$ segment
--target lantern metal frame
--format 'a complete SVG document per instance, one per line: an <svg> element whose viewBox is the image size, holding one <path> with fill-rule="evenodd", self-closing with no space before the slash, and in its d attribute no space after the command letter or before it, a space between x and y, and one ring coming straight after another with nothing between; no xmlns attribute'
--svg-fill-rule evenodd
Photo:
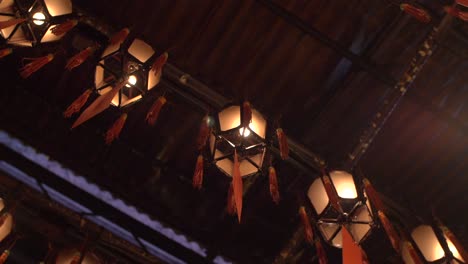
<svg viewBox="0 0 468 264"><path fill-rule="evenodd" d="M350 173L337 170L326 174L330 180L334 192L337 193L338 198L338 202L343 211L341 212L334 208L330 198L326 192L325 187L325 182L323 176L316 178L309 187L307 194L315 218L316 226L322 237L328 244L334 247L341 248L343 243L338 243L341 239L340 237L343 226L347 227L355 242L359 244L368 238L376 226L375 217L376 213L374 212L369 200L366 195L362 181L356 181L356 178ZM338 191L331 174L335 172L346 173L351 177L356 193L356 198L343 198L338 195ZM320 213L318 212L312 200L312 189L317 182L320 185L315 187L316 192L319 187L322 194L327 196L328 201ZM357 225L363 225L370 226L358 240L351 227L356 226ZM366 210L362 213L368 213L367 219L358 219L361 214L360 210ZM336 229L330 233L326 232L325 227L334 225Z"/></svg>
<svg viewBox="0 0 468 264"><path fill-rule="evenodd" d="M25 22L0 30L1 36L6 43L19 46L35 46L41 43L57 41L64 36L56 36L51 33L51 28L64 22L73 17L73 13L71 0L61 0L64 5L70 5L70 12L54 16L47 6L46 0L5 0L0 3L0 8L4 9L9 8L11 12L0 12L0 18L27 18ZM40 13L44 15L44 19L35 18L33 17L36 13ZM35 21L43 21L43 24L36 24ZM57 4L57 0L56 2L50 4ZM18 36L18 40L14 39Z"/></svg>
<svg viewBox="0 0 468 264"><path fill-rule="evenodd" d="M253 116L258 115L263 119L265 135L264 138L248 125L245 129L242 125L244 120L242 120L244 116L242 104L229 104L215 115L210 117L211 127L212 128L208 144L209 146L209 161L228 177L232 177L231 172L224 169L217 163L226 160L232 163L234 158L234 150L236 150L242 168L242 162L245 160L252 169L252 172L243 174L241 169L241 176L244 178L263 172L266 167L265 160L269 153L268 149L269 149L268 139L270 135L268 130L270 126L267 118L257 110L252 109ZM232 107L239 107L239 125L224 131L221 128L221 122L219 114ZM255 161L253 157L258 156L260 161ZM248 136L243 136L248 133Z"/></svg>
<svg viewBox="0 0 468 264"><path fill-rule="evenodd" d="M413 229L410 236L408 236L408 241L413 247L422 262L426 264L466 264L468 260L464 260L455 257L453 252L452 252L448 243L449 239L444 234L440 227L435 223L427 225L421 225ZM412 234L416 229L423 227L430 227L433 233L434 237L439 244L438 245L443 252L444 256L438 259L431 261L427 260L426 257L421 249L419 244L417 243ZM404 246L402 246L402 256L404 261L410 260L409 254ZM405 255L409 255L406 258L405 260L405 256Z"/></svg>
<svg viewBox="0 0 468 264"><path fill-rule="evenodd" d="M136 76L136 83L132 84L128 82L125 85L113 99L111 104L117 107L122 108L132 105L143 98L148 92L156 86L158 77L151 72L152 63L154 62L156 53L152 47L141 39L135 38L130 40L128 39L120 44L110 45L105 48L100 57L96 66L95 77L95 89L100 95L104 94L108 91L121 80L126 80L131 76ZM136 55L132 54L130 50L135 43L142 45L149 50L152 54L142 61Z"/></svg>

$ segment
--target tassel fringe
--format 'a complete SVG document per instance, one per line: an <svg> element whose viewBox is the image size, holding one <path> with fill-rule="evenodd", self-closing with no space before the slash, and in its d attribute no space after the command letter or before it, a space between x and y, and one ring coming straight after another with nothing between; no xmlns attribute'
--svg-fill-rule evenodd
<svg viewBox="0 0 468 264"><path fill-rule="evenodd" d="M196 143L197 147L198 150L202 150L206 145L208 139L211 132L211 129L209 123L209 116L205 116L202 121L199 131Z"/></svg>
<svg viewBox="0 0 468 264"><path fill-rule="evenodd" d="M248 127L252 120L252 111L250 102L246 101L243 103L242 110L242 123L241 123L244 128Z"/></svg>
<svg viewBox="0 0 468 264"><path fill-rule="evenodd" d="M96 48L94 47L88 47L72 57L68 60L66 65L65 68L66 70L70 71L79 66L87 60L94 52Z"/></svg>
<svg viewBox="0 0 468 264"><path fill-rule="evenodd" d="M419 21L423 23L429 23L431 20L432 19L430 15L427 11L423 9L407 3L403 3L400 5L400 9L406 13L412 16Z"/></svg>
<svg viewBox="0 0 468 264"><path fill-rule="evenodd" d="M282 128L278 128L276 131L279 145L280 153L282 160L286 160L289 156L289 148L287 138Z"/></svg>
<svg viewBox="0 0 468 264"><path fill-rule="evenodd" d="M377 211L384 211L385 209L385 207L379 196L379 195L372 185L368 179L364 178L363 180L365 192L367 195L372 205L375 209Z"/></svg>
<svg viewBox="0 0 468 264"><path fill-rule="evenodd" d="M339 200L338 195L336 191L331 182L331 180L328 175L324 174L322 178L327 195L329 197L330 201L331 204L334 209L339 212L342 212L343 210L340 204L339 205Z"/></svg>
<svg viewBox="0 0 468 264"><path fill-rule="evenodd" d="M234 163L232 176L233 178L233 188L237 212L239 224L241 221L242 210L243 202L243 184L240 172L240 164L238 158L237 150L235 150L234 153Z"/></svg>
<svg viewBox="0 0 468 264"><path fill-rule="evenodd" d="M227 199L227 204L226 209L228 214L231 215L235 215L236 213L236 207L234 193L233 188L233 184L232 181L229 187Z"/></svg>
<svg viewBox="0 0 468 264"><path fill-rule="evenodd" d="M407 249L410 256L410 257L414 263L415 264L423 264L422 260L421 259L411 243L407 241L405 241L403 242L406 249Z"/></svg>
<svg viewBox="0 0 468 264"><path fill-rule="evenodd" d="M317 238L315 241L316 252L319 262L319 264L326 264L328 263L328 259L324 248L323 247L322 243L321 243L320 239Z"/></svg>
<svg viewBox="0 0 468 264"><path fill-rule="evenodd" d="M51 33L57 36L61 36L67 33L72 29L78 24L78 21L74 19L70 20L69 20L61 24L53 26L51 29Z"/></svg>
<svg viewBox="0 0 468 264"><path fill-rule="evenodd" d="M152 106L146 116L146 121L148 125L154 126L159 116L159 114L163 106L166 104L167 100L164 96L159 96Z"/></svg>
<svg viewBox="0 0 468 264"><path fill-rule="evenodd" d="M130 32L131 31L127 28L124 28L113 36L110 41L110 44L113 45L119 44L123 43L128 36Z"/></svg>
<svg viewBox="0 0 468 264"><path fill-rule="evenodd" d="M192 183L194 188L199 190L202 188L204 169L204 162L203 155L200 154L197 159L196 165L193 177L193 181Z"/></svg>
<svg viewBox="0 0 468 264"><path fill-rule="evenodd" d="M78 113L88 100L92 92L92 89L88 89L73 102L66 110L63 114L64 117L66 118L70 118L73 114Z"/></svg>
<svg viewBox="0 0 468 264"><path fill-rule="evenodd" d="M277 179L277 175L276 171L274 167L270 166L269 169L269 182L270 194L272 199L275 204L279 204L280 198L278 183Z"/></svg>
<svg viewBox="0 0 468 264"><path fill-rule="evenodd" d="M28 20L24 18L14 18L16 19L12 19L5 21L1 21L0 24L0 29L5 29L10 27L15 26L24 22Z"/></svg>
<svg viewBox="0 0 468 264"><path fill-rule="evenodd" d="M105 139L106 144L109 145L116 139L118 138L126 122L127 118L127 114L125 113L119 117L109 129L106 134Z"/></svg>
<svg viewBox="0 0 468 264"><path fill-rule="evenodd" d="M157 58L153 64L151 68L151 70L154 74L154 76L156 76L163 73L162 72L163 67L166 63L168 59L168 54L169 53L165 52Z"/></svg>
<svg viewBox="0 0 468 264"><path fill-rule="evenodd" d="M26 64L23 68L20 69L20 74L22 78L27 78L34 73L43 67L54 59L54 55L52 54L48 54L48 55L41 57L33 59L30 63Z"/></svg>
<svg viewBox="0 0 468 264"><path fill-rule="evenodd" d="M307 213L304 206L301 206L299 210L299 212L302 224L303 225L305 238L307 242L312 243L314 238L313 235L313 230L310 223Z"/></svg>
<svg viewBox="0 0 468 264"><path fill-rule="evenodd" d="M378 216L383 226L392 245L392 246L397 253L400 253L400 240L399 236L387 217L382 211L378 211Z"/></svg>
<svg viewBox="0 0 468 264"><path fill-rule="evenodd" d="M3 58L13 53L13 49L11 48L6 48L1 50L0 51L0 58Z"/></svg>

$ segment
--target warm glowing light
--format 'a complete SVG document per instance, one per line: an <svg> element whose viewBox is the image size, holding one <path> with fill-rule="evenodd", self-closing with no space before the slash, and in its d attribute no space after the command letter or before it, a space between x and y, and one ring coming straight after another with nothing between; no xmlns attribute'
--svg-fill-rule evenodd
<svg viewBox="0 0 468 264"><path fill-rule="evenodd" d="M33 15L33 23L39 26L44 24L46 18L44 14L40 12L38 12Z"/></svg>
<svg viewBox="0 0 468 264"><path fill-rule="evenodd" d="M334 171L330 173L331 178L336 189L337 193L341 198L348 199L354 199L358 197L357 192L352 175L346 172L342 171Z"/></svg>
<svg viewBox="0 0 468 264"><path fill-rule="evenodd" d="M240 135L244 137L248 137L250 135L251 131L248 129L246 129L242 127L242 128L239 129Z"/></svg>
<svg viewBox="0 0 468 264"><path fill-rule="evenodd" d="M137 82L137 77L133 75L132 75L128 77L128 81L126 85L126 87L129 87L134 86Z"/></svg>
<svg viewBox="0 0 468 264"><path fill-rule="evenodd" d="M446 241L448 245L449 249L455 258L462 260L463 260L461 256L456 248L452 242L446 237ZM437 245L434 249L435 251L435 255L439 258L443 258L441 257L445 256L445 253L441 246Z"/></svg>

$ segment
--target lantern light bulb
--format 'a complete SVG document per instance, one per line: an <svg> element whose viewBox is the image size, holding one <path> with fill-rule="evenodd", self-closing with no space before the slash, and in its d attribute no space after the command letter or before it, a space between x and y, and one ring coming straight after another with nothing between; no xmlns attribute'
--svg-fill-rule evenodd
<svg viewBox="0 0 468 264"><path fill-rule="evenodd" d="M128 81L126 85L126 87L130 87L129 88L133 86L137 83L137 77L134 75L132 75L128 77Z"/></svg>
<svg viewBox="0 0 468 264"><path fill-rule="evenodd" d="M243 127L239 129L239 132L241 136L245 137L245 138L249 136L251 132L250 133L250 129L246 129Z"/></svg>
<svg viewBox="0 0 468 264"><path fill-rule="evenodd" d="M44 14L40 12L36 12L38 13L33 14L33 23L36 25L40 26L44 24L46 18Z"/></svg>

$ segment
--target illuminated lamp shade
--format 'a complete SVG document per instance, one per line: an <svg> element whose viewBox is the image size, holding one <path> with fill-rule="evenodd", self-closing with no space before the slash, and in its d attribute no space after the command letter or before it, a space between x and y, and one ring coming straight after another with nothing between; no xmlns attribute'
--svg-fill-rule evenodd
<svg viewBox="0 0 468 264"><path fill-rule="evenodd" d="M242 109L239 105L234 105L226 108L219 112L215 119L215 126L210 137L210 153L213 161L217 168L230 177L232 178L234 149L236 149L238 154L240 166L240 172L242 177L253 175L260 171L263 167L264 159L266 152L266 145L265 141L267 126L267 120L256 110L252 108L252 120L247 128L241 127Z"/></svg>
<svg viewBox="0 0 468 264"><path fill-rule="evenodd" d="M34 46L43 43L56 41L62 38L63 35L57 36L51 33L51 29L55 26L67 21L72 16L72 4L71 0L39 0L33 1L11 0L3 0L0 4L1 13L0 14L0 21L7 21L13 19L27 19L25 22L0 30L0 34L8 44L20 46Z"/></svg>
<svg viewBox="0 0 468 264"><path fill-rule="evenodd" d="M466 263L457 250L453 243L449 238L445 237L447 244L451 254L446 254L439 239L434 231L433 227L429 225L421 225L414 229L411 234L411 237L414 242L414 248L418 250L422 256L420 258L425 260L427 264L428 263L446 263L455 264ZM403 259L406 264L415 264L411 258L407 248L403 246L402 251L402 255ZM448 255L452 255L454 257L448 257Z"/></svg>
<svg viewBox="0 0 468 264"><path fill-rule="evenodd" d="M71 261L73 260L73 259L78 257L80 253L81 252L77 249L65 249L61 251L60 251L56 258L56 264L66 264L75 263ZM92 253L88 252L84 257L82 262L80 263L85 264L96 264L101 263L100 259L95 255Z"/></svg>
<svg viewBox="0 0 468 264"><path fill-rule="evenodd" d="M110 45L104 49L99 62L96 67L95 76L95 86L100 95L110 91L117 80L122 79L128 79L127 83L112 100L113 105L119 107L124 107L136 102L143 98L147 92L156 86L158 79L150 69L153 60L152 59L155 52L151 46L139 39L134 39L131 41L125 41L122 45L118 44Z"/></svg>
<svg viewBox="0 0 468 264"><path fill-rule="evenodd" d="M332 207L331 203L326 191L322 178L315 179L308 190L307 195L314 209L317 220L317 226L324 239L332 246L342 248L342 241L341 230L343 226L347 228L354 240L359 243L365 239L369 234L373 225L373 220L370 206L363 189L357 187L352 175L344 171L331 171L330 176L331 182L338 196L338 201L343 211L339 212Z"/></svg>
<svg viewBox="0 0 468 264"><path fill-rule="evenodd" d="M3 241L11 232L13 228L13 218L8 212L8 214L2 226L0 226L0 241ZM3 210L4 206L5 207L3 199L0 199L0 210Z"/></svg>

